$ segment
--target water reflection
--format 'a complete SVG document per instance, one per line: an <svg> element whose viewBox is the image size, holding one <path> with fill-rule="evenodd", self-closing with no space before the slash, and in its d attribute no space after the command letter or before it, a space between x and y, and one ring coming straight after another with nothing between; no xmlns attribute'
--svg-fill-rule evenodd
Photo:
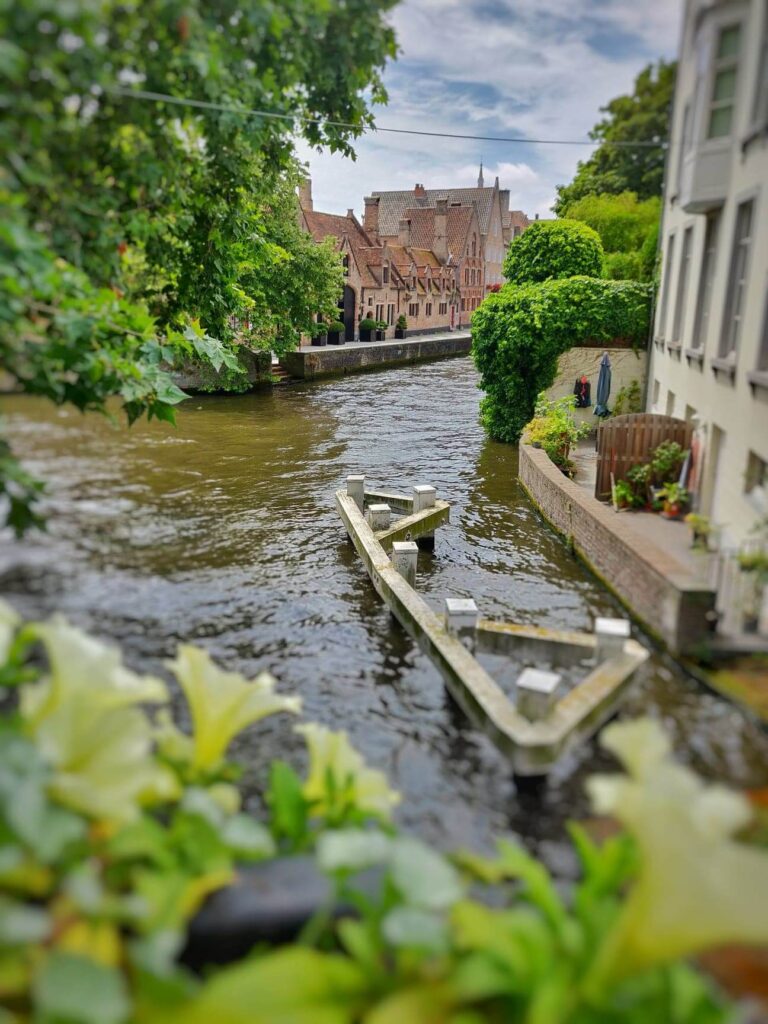
<svg viewBox="0 0 768 1024"><path fill-rule="evenodd" d="M347 729L366 754L384 768L404 794L401 821L442 844L488 844L493 833L523 834L557 868L564 871L563 821L586 810L582 783L587 772L610 765L592 742L566 756L546 790L518 794L502 754L469 724L447 695L438 674L380 603L333 510L332 494L349 472L365 472L374 484L408 487L417 482L433 483L452 504L451 524L439 532L434 556L420 556L419 586L436 609L446 595L475 596L483 614L562 628L587 628L596 614L614 614L618 606L536 514L518 485L516 450L487 441L478 425L476 376L469 360L463 359L245 396L195 398L181 407L177 430L147 423L126 431L101 418L51 408L32 399L8 398L3 403L14 441L34 471L50 481L50 533L22 545L0 544L1 588L27 616L62 610L76 622L122 643L132 666L157 671L181 638L201 643L225 664L253 674L264 667L277 675L283 688L303 694L307 715ZM767 737L744 714L685 678L671 661L656 656L626 705L630 711L656 713L671 725L681 754L706 773L742 784L766 784ZM269 757L302 758L302 745L287 721L277 720L240 741L238 753L248 764L246 779L254 800Z"/></svg>

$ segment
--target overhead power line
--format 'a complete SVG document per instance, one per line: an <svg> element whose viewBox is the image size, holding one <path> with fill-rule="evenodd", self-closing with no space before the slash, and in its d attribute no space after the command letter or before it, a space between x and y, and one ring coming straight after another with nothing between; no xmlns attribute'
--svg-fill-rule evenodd
<svg viewBox="0 0 768 1024"><path fill-rule="evenodd" d="M669 140L641 140L635 141L605 140L543 139L520 137L491 136L431 131L380 126L364 126L346 122L247 108L144 90L116 86L108 89L109 93L129 98L157 102L163 102L180 106L206 110L212 110L247 117L256 117L347 129L371 133L385 133L425 137L513 144L584 146L596 147L606 145L620 148L657 149L666 148Z"/></svg>

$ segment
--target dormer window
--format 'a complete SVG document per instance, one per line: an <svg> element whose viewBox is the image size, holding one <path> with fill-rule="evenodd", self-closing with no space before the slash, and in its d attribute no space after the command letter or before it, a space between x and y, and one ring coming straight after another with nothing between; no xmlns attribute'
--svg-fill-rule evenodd
<svg viewBox="0 0 768 1024"><path fill-rule="evenodd" d="M389 284L389 267L388 263L384 263L382 271L382 280L383 284Z"/></svg>

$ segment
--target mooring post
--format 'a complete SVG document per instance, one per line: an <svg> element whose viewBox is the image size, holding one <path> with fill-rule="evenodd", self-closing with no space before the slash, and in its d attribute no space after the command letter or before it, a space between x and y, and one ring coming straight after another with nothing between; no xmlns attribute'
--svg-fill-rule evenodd
<svg viewBox="0 0 768 1024"><path fill-rule="evenodd" d="M364 510L364 499L365 475L349 475L346 479L347 491L347 495L353 499L362 513Z"/></svg>
<svg viewBox="0 0 768 1024"><path fill-rule="evenodd" d="M392 545L391 561L394 568L406 581L411 587L415 588L418 552L417 544L412 541L395 541Z"/></svg>
<svg viewBox="0 0 768 1024"><path fill-rule="evenodd" d="M531 721L536 721L547 717L556 702L562 677L559 674L529 667L524 669L517 679L517 696L516 705L517 711Z"/></svg>
<svg viewBox="0 0 768 1024"><path fill-rule="evenodd" d="M473 599L453 598L445 598L445 625L448 632L456 637L471 651L475 650L477 626L479 616L478 607Z"/></svg>
<svg viewBox="0 0 768 1024"><path fill-rule="evenodd" d="M436 489L428 485L418 485L413 488L413 513L415 514L435 506L436 500Z"/></svg>
<svg viewBox="0 0 768 1024"><path fill-rule="evenodd" d="M596 617L595 622L596 648L596 659L598 663L620 655L623 651L625 642L630 638L630 623L628 619L616 618Z"/></svg>
<svg viewBox="0 0 768 1024"><path fill-rule="evenodd" d="M390 505L383 503L369 505L366 516L368 524L373 531L385 530L390 527L391 511Z"/></svg>

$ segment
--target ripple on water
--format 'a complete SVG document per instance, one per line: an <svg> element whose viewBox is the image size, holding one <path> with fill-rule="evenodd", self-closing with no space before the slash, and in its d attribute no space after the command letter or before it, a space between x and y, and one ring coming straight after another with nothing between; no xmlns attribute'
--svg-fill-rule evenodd
<svg viewBox="0 0 768 1024"><path fill-rule="evenodd" d="M452 503L451 524L439 532L434 556L420 559L419 586L436 608L446 595L474 596L486 616L569 629L587 629L596 615L618 613L616 603L537 516L516 481L517 451L487 440L479 427L477 377L469 359L455 360L244 396L196 398L180 407L176 430L152 423L119 430L103 420L15 396L3 401L12 440L33 470L50 482L51 529L47 535L19 546L0 546L3 591L29 616L60 610L89 629L122 642L132 666L157 672L180 639L201 643L221 662L252 674L268 668L286 689L303 694L307 715L345 729L404 793L400 821L441 844L489 845L494 832L524 836L560 873L569 871L563 840L564 820L587 811L582 784L587 773L612 766L593 741L567 755L540 792L517 792L504 758L486 738L471 727L445 692L439 674L382 607L334 512L332 494L349 473L365 472L373 484L407 488L418 482L432 483ZM656 655L625 705L630 713L652 713L669 724L682 757L704 773L743 785L766 785L768 745L765 734L741 711L697 686L668 659ZM290 720L274 719L237 741L251 799L255 800L269 757L304 758Z"/></svg>

